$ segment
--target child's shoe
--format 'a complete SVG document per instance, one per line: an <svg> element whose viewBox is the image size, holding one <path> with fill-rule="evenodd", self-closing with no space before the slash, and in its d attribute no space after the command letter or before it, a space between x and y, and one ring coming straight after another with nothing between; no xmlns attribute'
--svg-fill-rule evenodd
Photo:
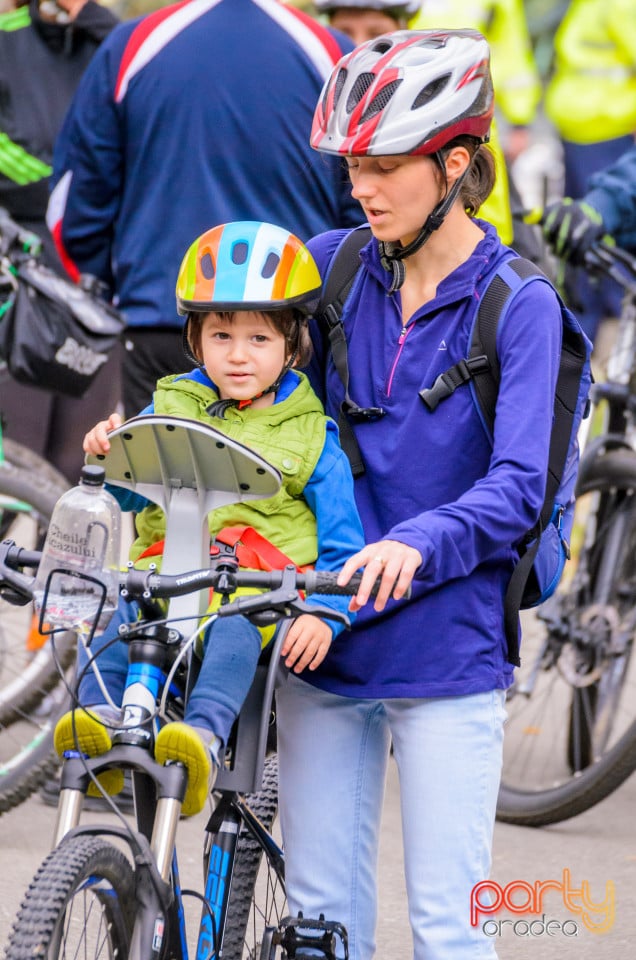
<svg viewBox="0 0 636 960"><path fill-rule="evenodd" d="M111 730L120 722L120 715L109 706L99 704L86 709L80 708L67 712L58 720L54 733L54 747L60 758L68 751L78 751L90 758L106 753L112 747ZM100 773L97 778L104 791L110 795L116 795L122 791L124 783L124 775L122 770L113 769ZM92 782L87 789L88 796L102 796L99 790Z"/></svg>
<svg viewBox="0 0 636 960"><path fill-rule="evenodd" d="M210 731L191 726L183 722L177 721L166 724L160 731L155 740L155 759L163 765L168 761L179 761L187 767L188 779L182 810L183 816L191 816L201 812L216 780L217 765L213 761L211 755L217 739Z"/></svg>

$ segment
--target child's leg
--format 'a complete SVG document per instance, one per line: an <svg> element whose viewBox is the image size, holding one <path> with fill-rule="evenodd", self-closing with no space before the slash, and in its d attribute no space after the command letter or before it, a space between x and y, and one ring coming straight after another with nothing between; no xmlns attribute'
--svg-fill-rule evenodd
<svg viewBox="0 0 636 960"><path fill-rule="evenodd" d="M118 607L103 633L94 637L87 652L80 642L78 654L79 700L80 705L87 706L107 702L93 667L88 665L93 658L105 685L112 700L117 706L121 705L126 682L128 667L128 646L122 641L116 639L120 625L134 621L137 615L137 606L120 598Z"/></svg>
<svg viewBox="0 0 636 960"><path fill-rule="evenodd" d="M226 745L233 724L252 683L261 651L261 635L258 629L243 616L238 615L225 619L217 619L206 633L203 657L198 678L187 703L184 720L190 725L213 732Z"/></svg>

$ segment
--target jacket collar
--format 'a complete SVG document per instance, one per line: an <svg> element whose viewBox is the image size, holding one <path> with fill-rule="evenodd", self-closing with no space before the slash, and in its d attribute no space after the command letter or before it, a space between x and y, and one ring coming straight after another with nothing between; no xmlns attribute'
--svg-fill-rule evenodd
<svg viewBox="0 0 636 960"><path fill-rule="evenodd" d="M476 219L477 224L486 234L479 242L471 256L442 281L438 288L438 296L447 299L456 291L461 296L467 289L474 290L479 280L488 269L488 265L493 255L499 247L499 241L495 228L488 222ZM382 267L378 241L372 236L370 241L361 250L360 257L367 270L380 284L388 294L391 284L391 275Z"/></svg>

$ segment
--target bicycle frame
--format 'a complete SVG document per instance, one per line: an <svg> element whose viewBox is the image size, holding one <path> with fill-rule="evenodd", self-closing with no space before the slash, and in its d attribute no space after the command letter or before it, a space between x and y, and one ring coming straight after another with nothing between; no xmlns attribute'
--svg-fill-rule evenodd
<svg viewBox="0 0 636 960"><path fill-rule="evenodd" d="M167 947L171 956L188 957L175 845L187 777L186 768L179 764L160 766L144 746L149 736L147 727L129 724L140 715L139 676L135 685L127 687L123 707L123 727L113 735L113 747L107 754L91 759L72 758L65 760L53 847L69 836L84 833L112 834L128 842L141 874L144 906L135 924L129 955L130 960L158 958ZM177 574L194 566L209 567L208 512L225 503L273 495L281 484L277 471L255 453L199 422L155 416L136 418L109 436L112 448L107 457L92 458L105 466L108 481L136 491L163 507L167 523L162 572ZM244 824L277 864L282 879L282 852L239 794L260 789L268 724L279 651L284 632L280 630L268 665L261 665L237 723L232 766L222 764L215 787L222 798L208 825L206 859L205 901L195 956L202 959L214 956L223 934L239 827ZM139 832L120 827L79 825L83 799L92 777L111 768L131 768ZM149 664L142 680L154 703L173 655L164 637L154 636L152 629L130 643L130 662ZM171 599L166 619L182 621L187 631L196 629L208 602L206 589ZM172 938L179 930L179 942L163 943L166 928Z"/></svg>

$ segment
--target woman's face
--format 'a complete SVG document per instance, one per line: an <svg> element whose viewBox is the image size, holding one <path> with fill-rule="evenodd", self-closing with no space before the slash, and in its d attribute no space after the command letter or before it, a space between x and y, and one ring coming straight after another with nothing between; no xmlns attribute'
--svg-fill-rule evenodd
<svg viewBox="0 0 636 960"><path fill-rule="evenodd" d="M438 167L430 156L399 156L371 157L346 157L347 164L352 185L352 196L360 202L374 236L380 241L391 242L400 241L404 246L417 236L427 218L442 197L444 189Z"/></svg>
<svg viewBox="0 0 636 960"><path fill-rule="evenodd" d="M381 11L370 9L351 9L344 7L330 14L330 23L332 27L349 36L356 45L375 38L381 35L393 32L407 24Z"/></svg>

